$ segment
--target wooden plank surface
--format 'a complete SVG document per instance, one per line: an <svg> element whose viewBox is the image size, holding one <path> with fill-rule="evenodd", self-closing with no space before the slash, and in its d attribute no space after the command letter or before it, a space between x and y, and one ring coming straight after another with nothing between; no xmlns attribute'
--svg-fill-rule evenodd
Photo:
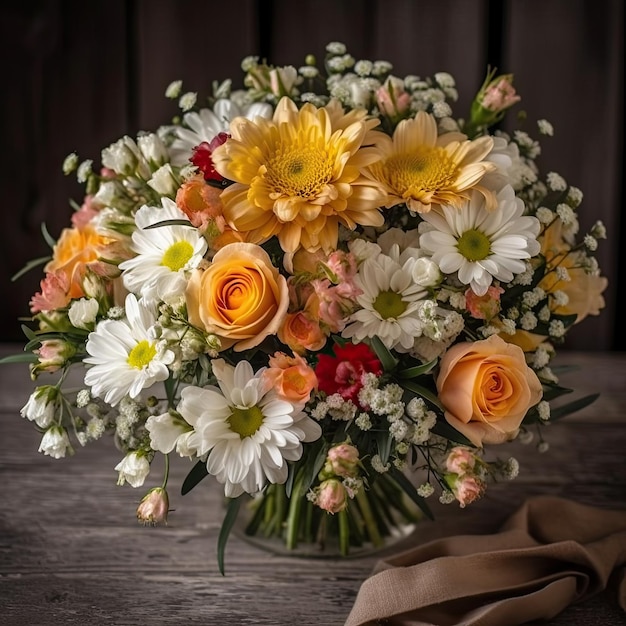
<svg viewBox="0 0 626 626"><path fill-rule="evenodd" d="M18 415L31 387L23 365L4 365L0 367L0 479L3 505L0 510L0 624L7 626L194 624L229 626L252 624L283 626L342 625L363 582L381 554L340 560L306 559L278 556L264 552L235 536L229 542L226 553L226 576L220 576L216 562L216 544L222 512L220 489L209 479L183 498L177 490L191 464L174 457L170 486L171 512L168 527L145 528L135 522L135 507L145 490L117 486L114 468L121 456L108 439L78 450L72 459L54 460L37 453L40 437L31 423ZM623 508L626 504L626 478L624 454L626 447L626 353L569 353L558 360L581 366L561 379L582 392L599 389L603 394L594 405L546 430L545 436L552 449L541 455L531 445L511 444L502 454L511 454L520 460L521 472L515 481L490 487L484 499L461 511L457 506L432 504L437 521L420 523L416 532L389 552L444 535L492 532L530 495L551 494L606 508ZM565 611L549 624L618 626L626 622L613 589ZM17 346L4 346L0 354L12 353Z"/></svg>

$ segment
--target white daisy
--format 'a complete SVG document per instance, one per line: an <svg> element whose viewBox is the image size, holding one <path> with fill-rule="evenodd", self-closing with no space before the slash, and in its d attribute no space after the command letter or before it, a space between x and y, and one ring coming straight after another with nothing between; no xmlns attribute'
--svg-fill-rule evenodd
<svg viewBox="0 0 626 626"><path fill-rule="evenodd" d="M147 301L160 300L172 302L184 293L187 283L187 274L201 263L208 246L205 239L172 200L163 197L161 207L142 206L137 212L135 218L137 227L132 236L132 248L138 255L119 264L124 284L128 290L142 297ZM148 229L147 227L166 220L185 220L188 225L164 225Z"/></svg>
<svg viewBox="0 0 626 626"><path fill-rule="evenodd" d="M244 116L251 120L259 116L267 119L271 118L273 111L272 107L267 103L252 103L248 105L239 105L231 99L222 98L217 100L212 110L207 108L202 109L197 112L189 112L184 115L183 120L184 126L179 126L174 129L175 138L170 147L170 157L172 165L181 166L188 165L194 149L203 142L209 143L221 132L228 132L230 123L235 117Z"/></svg>
<svg viewBox="0 0 626 626"><path fill-rule="evenodd" d="M444 274L457 274L461 283L468 285L479 296L486 293L494 278L505 283L511 282L514 275L526 271L526 265L523 260L534 256L540 252L540 245L536 239L540 229L540 223L534 216L523 216L524 208L523 201L516 197L512 187L508 184L497 195L497 208L491 211L486 209L481 195L473 194L470 200L459 209L444 205L438 210L422 215L424 221L420 225L420 245L422 252L428 254Z"/></svg>
<svg viewBox="0 0 626 626"><path fill-rule="evenodd" d="M198 456L208 455L206 463L208 472L224 485L226 497L236 497L245 492L252 494L260 492L268 482L283 484L289 475L286 461L296 461L302 456L302 442L314 441L321 436L321 427L303 412L297 410L291 403L278 398L275 391L262 376L263 368L255 374L251 365L246 361L240 361L235 368L221 359L211 361L219 387L211 386L204 388L190 386L183 389L177 410L187 422L193 425L195 432L193 444L197 446Z"/></svg>
<svg viewBox="0 0 626 626"><path fill-rule="evenodd" d="M174 358L173 353L163 347L155 338L154 326L156 321L156 310L142 300L138 301L133 294L128 294L125 301L126 320L102 320L89 335L86 348L89 355L83 361L94 366L87 370L84 383L91 388L92 395L103 398L106 403L115 406L127 395L135 399L142 390L151 386L156 382L166 380L170 374L167 366Z"/></svg>
<svg viewBox="0 0 626 626"><path fill-rule="evenodd" d="M400 254L398 245L394 244L387 255L381 253L364 261L359 268L355 281L363 293L356 298L360 309L351 315L341 336L360 342L367 338L378 336L388 349L394 348L401 352L407 352L412 348L415 338L422 334L422 323L419 317L419 310L428 292L415 281L413 273L418 259L419 250L410 247Z"/></svg>

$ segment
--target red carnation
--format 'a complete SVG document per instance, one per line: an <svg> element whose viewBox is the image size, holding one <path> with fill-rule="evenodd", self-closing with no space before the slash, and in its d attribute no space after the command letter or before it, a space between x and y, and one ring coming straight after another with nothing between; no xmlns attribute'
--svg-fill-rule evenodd
<svg viewBox="0 0 626 626"><path fill-rule="evenodd" d="M329 395L339 393L344 399L349 400L359 406L358 394L363 386L362 378L365 373L372 373L379 377L383 371L381 363L371 349L365 344L350 344L341 347L336 344L333 349L335 356L320 354L315 371L319 384L319 389Z"/></svg>
<svg viewBox="0 0 626 626"><path fill-rule="evenodd" d="M230 136L226 133L220 132L210 143L206 142L201 143L193 149L193 153L190 159L192 164L199 168L207 182L212 183L223 184L225 180L215 169L212 157L213 151L219 146L226 142Z"/></svg>

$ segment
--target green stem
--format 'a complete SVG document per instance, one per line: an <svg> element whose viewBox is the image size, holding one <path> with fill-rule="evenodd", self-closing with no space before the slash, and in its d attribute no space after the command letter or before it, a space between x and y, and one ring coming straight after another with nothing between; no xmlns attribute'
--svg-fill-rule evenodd
<svg viewBox="0 0 626 626"><path fill-rule="evenodd" d="M361 488L356 495L356 499L359 505L365 524L367 532L372 543L376 547L380 547L383 545L383 541L380 535L376 521L373 516L367 495L364 488Z"/></svg>
<svg viewBox="0 0 626 626"><path fill-rule="evenodd" d="M339 531L339 544L340 552L343 556L347 556L349 552L350 540L350 533L348 515L346 508L338 513Z"/></svg>
<svg viewBox="0 0 626 626"><path fill-rule="evenodd" d="M163 490L164 489L166 488L169 476L170 462L169 458L169 454L164 454L164 477L162 485Z"/></svg>
<svg viewBox="0 0 626 626"><path fill-rule="evenodd" d="M276 485L271 485L262 497L262 501L260 505L263 509L263 520L262 524L265 536L267 537L271 535L274 530L275 525L274 520L276 496L277 492Z"/></svg>
<svg viewBox="0 0 626 626"><path fill-rule="evenodd" d="M281 536L285 519L287 507L287 499L284 485L276 485L275 494L275 534L280 537Z"/></svg>
<svg viewBox="0 0 626 626"><path fill-rule="evenodd" d="M294 549L297 547L300 521L300 516L302 504L301 492L302 474L301 472L294 482L293 488L291 493L289 510L287 517L286 540L286 545L288 549Z"/></svg>

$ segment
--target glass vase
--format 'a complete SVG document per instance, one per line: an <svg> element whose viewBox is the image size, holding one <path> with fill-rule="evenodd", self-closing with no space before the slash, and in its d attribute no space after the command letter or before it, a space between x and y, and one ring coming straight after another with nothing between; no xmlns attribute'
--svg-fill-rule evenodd
<svg viewBox="0 0 626 626"><path fill-rule="evenodd" d="M272 484L262 494L242 502L233 530L236 535L258 548L280 555L308 558L340 558L365 556L389 547L408 536L423 517L422 512L391 477L383 474L368 488L361 488L352 498L348 498L344 509L335 513L329 513L312 502L306 495L291 491L284 485Z"/></svg>

